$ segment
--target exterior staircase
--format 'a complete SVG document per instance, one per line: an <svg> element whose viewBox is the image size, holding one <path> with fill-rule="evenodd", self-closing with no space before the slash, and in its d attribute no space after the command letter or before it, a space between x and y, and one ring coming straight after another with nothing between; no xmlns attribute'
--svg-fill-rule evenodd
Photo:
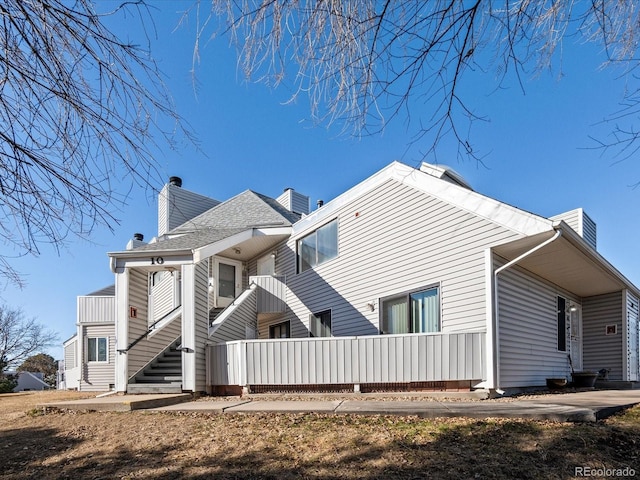
<svg viewBox="0 0 640 480"><path fill-rule="evenodd" d="M133 377L129 382L127 389L127 394L165 394L182 393L182 354L179 349L181 342L181 338L179 338L168 347L140 372Z"/></svg>
<svg viewBox="0 0 640 480"><path fill-rule="evenodd" d="M213 323L215 319L224 309L225 308L211 308L209 312L209 325L210 327Z"/></svg>

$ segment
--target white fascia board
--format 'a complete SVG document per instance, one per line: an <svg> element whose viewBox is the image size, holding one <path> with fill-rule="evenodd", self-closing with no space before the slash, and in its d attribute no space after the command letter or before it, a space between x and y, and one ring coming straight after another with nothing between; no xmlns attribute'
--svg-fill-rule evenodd
<svg viewBox="0 0 640 480"><path fill-rule="evenodd" d="M197 263L216 254L247 240L253 237L253 229L248 229L216 242L194 250L193 253L193 259L194 263Z"/></svg>
<svg viewBox="0 0 640 480"><path fill-rule="evenodd" d="M282 227L268 228L265 227L261 228L250 228L214 243L198 248L193 251L193 262L197 263L218 253L233 247L254 237L267 236L289 236L292 231L292 227Z"/></svg>
<svg viewBox="0 0 640 480"><path fill-rule="evenodd" d="M254 236L275 236L290 235L292 231L292 227L289 226L285 227L262 227L254 228Z"/></svg>
<svg viewBox="0 0 640 480"><path fill-rule="evenodd" d="M66 340L62 342L63 347L65 347L69 345L70 343L78 338L78 334L77 333L73 335Z"/></svg>
<svg viewBox="0 0 640 480"><path fill-rule="evenodd" d="M133 256L111 257L112 267L112 272L123 268L148 267L151 269L161 270L173 266L177 267L186 264L190 264L193 260L193 256L191 251L147 251L143 252L137 252L137 255ZM160 257L162 264L157 261Z"/></svg>
<svg viewBox="0 0 640 480"><path fill-rule="evenodd" d="M370 177L329 202L319 209L294 224L293 229L294 236L304 233L330 217L335 215L340 208L388 180L392 179L426 193L434 197L502 226L507 229L523 235L532 235L553 230L553 221L522 210L473 191L432 176L419 170L395 161Z"/></svg>

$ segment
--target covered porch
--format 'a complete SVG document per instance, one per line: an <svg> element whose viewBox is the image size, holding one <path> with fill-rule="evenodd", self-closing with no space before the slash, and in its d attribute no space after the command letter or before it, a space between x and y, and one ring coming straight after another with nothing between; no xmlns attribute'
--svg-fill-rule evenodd
<svg viewBox="0 0 640 480"><path fill-rule="evenodd" d="M496 246L491 249L491 261L487 268L491 272L493 316L488 323L488 350L494 352L489 359L491 388L543 386L547 377L565 377L570 379L572 371L602 371L609 380L634 381L638 379L638 320L637 309L639 293L632 283L610 264L590 245L563 222L556 222L554 230Z"/></svg>
<svg viewBox="0 0 640 480"><path fill-rule="evenodd" d="M249 228L222 232L218 230L208 234L180 235L160 242L147 244L133 250L111 253L111 266L116 278L116 391L125 392L136 389L133 385L149 377L148 370L166 359L174 370L165 375L165 379L169 377L171 394L177 390L196 392L205 390L205 344L209 334L210 318L230 305L246 289L246 264L256 256L273 248L288 236L288 228ZM154 393L164 393L163 388L156 386Z"/></svg>

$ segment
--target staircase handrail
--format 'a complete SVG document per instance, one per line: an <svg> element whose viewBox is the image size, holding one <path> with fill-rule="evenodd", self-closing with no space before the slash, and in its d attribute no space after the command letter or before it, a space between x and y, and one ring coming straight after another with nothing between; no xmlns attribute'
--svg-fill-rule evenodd
<svg viewBox="0 0 640 480"><path fill-rule="evenodd" d="M138 343L146 336L150 334L155 329L156 325L172 315L177 311L183 307L181 305L176 307L158 320L152 323L147 330L147 331L142 334L129 344L126 349L117 349L118 353L126 353Z"/></svg>
<svg viewBox="0 0 640 480"><path fill-rule="evenodd" d="M248 285L246 289L242 290L240 294L239 294L232 300L230 304L221 309L216 318L220 317L227 309L237 306L236 305L236 301L243 295L244 295L247 290L251 289L252 286L257 286L257 283L255 281L251 281ZM214 325L215 319L214 320L209 322L209 328L210 328ZM214 307L208 310L210 312L216 308Z"/></svg>

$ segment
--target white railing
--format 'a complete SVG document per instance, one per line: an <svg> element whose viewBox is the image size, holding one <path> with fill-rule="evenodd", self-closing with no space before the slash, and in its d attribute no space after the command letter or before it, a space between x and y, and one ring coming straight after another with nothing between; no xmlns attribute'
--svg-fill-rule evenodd
<svg viewBox="0 0 640 480"><path fill-rule="evenodd" d="M485 378L485 332L469 332L465 333L390 335L343 337L235 341L208 346L207 372L208 385L283 385L392 383L464 380L480 380Z"/></svg>
<svg viewBox="0 0 640 480"><path fill-rule="evenodd" d="M284 276L277 276L264 275L260 276L250 276L249 283L254 283L258 286L257 295L257 313L280 313L285 311L286 307L286 285Z"/></svg>

